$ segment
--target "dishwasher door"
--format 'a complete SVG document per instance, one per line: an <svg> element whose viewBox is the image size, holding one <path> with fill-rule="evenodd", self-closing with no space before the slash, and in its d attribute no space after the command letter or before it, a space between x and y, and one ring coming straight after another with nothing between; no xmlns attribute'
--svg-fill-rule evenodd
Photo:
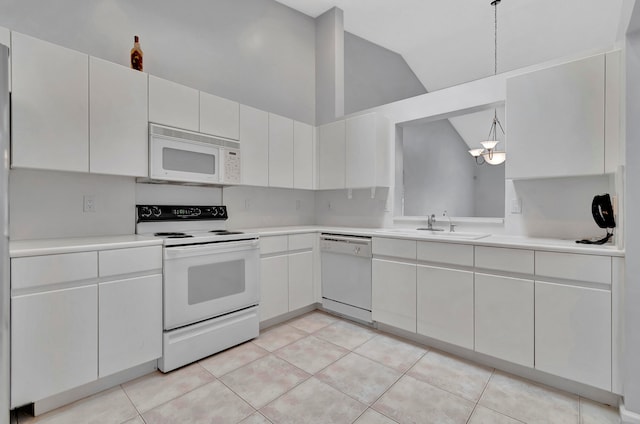
<svg viewBox="0 0 640 424"><path fill-rule="evenodd" d="M322 234L320 241L323 308L367 322L372 322L371 313L371 238Z"/></svg>

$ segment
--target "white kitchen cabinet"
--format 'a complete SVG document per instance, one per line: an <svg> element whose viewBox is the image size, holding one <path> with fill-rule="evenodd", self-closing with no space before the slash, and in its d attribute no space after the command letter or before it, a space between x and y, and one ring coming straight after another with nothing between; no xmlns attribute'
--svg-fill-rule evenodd
<svg viewBox="0 0 640 424"><path fill-rule="evenodd" d="M345 188L346 158L345 160L346 146L346 122L342 120L318 127L318 161L319 165L318 172L318 189L341 189Z"/></svg>
<svg viewBox="0 0 640 424"><path fill-rule="evenodd" d="M372 263L372 320L386 324L408 331L416 332L416 264L373 258Z"/></svg>
<svg viewBox="0 0 640 424"><path fill-rule="evenodd" d="M383 186L389 186L390 158L389 127L386 118L371 113L351 118L346 120L346 171L345 184L346 188L361 188Z"/></svg>
<svg viewBox="0 0 640 424"><path fill-rule="evenodd" d="M200 102L199 97L199 91L195 89L170 81L149 75L149 122L155 123L188 130L199 131Z"/></svg>
<svg viewBox="0 0 640 424"><path fill-rule="evenodd" d="M535 285L535 365L536 369L606 390L611 390L611 336L611 292L607 290L546 282L536 280Z"/></svg>
<svg viewBox="0 0 640 424"><path fill-rule="evenodd" d="M100 283L98 295L99 299L99 369L98 376L101 378L115 373L158 358L162 355L162 274L148 275Z"/></svg>
<svg viewBox="0 0 640 424"><path fill-rule="evenodd" d="M11 332L12 336L11 351L11 404L12 408L34 402L90 382L97 378L98 362L97 284L91 284L86 286L49 291L12 297Z"/></svg>
<svg viewBox="0 0 640 424"><path fill-rule="evenodd" d="M89 61L90 106L89 111L89 150L90 154L89 171L95 173L147 177L148 173L148 74L93 57Z"/></svg>
<svg viewBox="0 0 640 424"><path fill-rule="evenodd" d="M288 255L288 299L289 303L288 310L292 311L310 305L314 303L313 270L313 251L304 251L306 252L292 253Z"/></svg>
<svg viewBox="0 0 640 424"><path fill-rule="evenodd" d="M89 112L89 76L88 55L65 48L18 33L13 31L12 36L12 160L12 167L88 172L89 168L88 118Z"/></svg>
<svg viewBox="0 0 640 424"><path fill-rule="evenodd" d="M529 367L534 367L534 280L479 273L475 273L475 351Z"/></svg>
<svg viewBox="0 0 640 424"><path fill-rule="evenodd" d="M269 142L268 161L269 187L293 188L294 178L294 123L292 119L269 113Z"/></svg>
<svg viewBox="0 0 640 424"><path fill-rule="evenodd" d="M508 179L569 176L599 174L605 173L605 55L598 55L507 79L506 105L507 109L507 157L505 174Z"/></svg>
<svg viewBox="0 0 640 424"><path fill-rule="evenodd" d="M469 271L420 265L417 266L417 332L426 336L470 349L474 348L474 277L473 272Z"/></svg>
<svg viewBox="0 0 640 424"><path fill-rule="evenodd" d="M289 308L288 292L289 288L288 281L288 257L286 253L281 255L263 258L261 258L260 306L259 307L260 321L264 321L284 314L288 312Z"/></svg>
<svg viewBox="0 0 640 424"><path fill-rule="evenodd" d="M314 151L314 127L298 121L294 121L294 157L293 161L294 167L293 174L294 188L299 189L305 189L310 190L314 188L314 173L315 167L314 162L315 158Z"/></svg>
<svg viewBox="0 0 640 424"><path fill-rule="evenodd" d="M2 44L8 47L12 46L11 45L11 32L8 28L0 27L0 44ZM9 62L8 79L7 83L8 83L9 92L11 92L11 53L9 56Z"/></svg>
<svg viewBox="0 0 640 424"><path fill-rule="evenodd" d="M200 92L199 125L200 132L235 140L239 140L239 125L240 115L238 102L233 101L204 92Z"/></svg>
<svg viewBox="0 0 640 424"><path fill-rule="evenodd" d="M269 113L244 105L240 105L240 140L242 160L242 184L254 186L267 186L269 177Z"/></svg>

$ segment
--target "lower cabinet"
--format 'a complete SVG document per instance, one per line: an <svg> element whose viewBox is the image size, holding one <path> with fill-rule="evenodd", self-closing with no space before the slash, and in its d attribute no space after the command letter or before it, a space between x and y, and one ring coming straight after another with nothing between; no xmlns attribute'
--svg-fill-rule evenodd
<svg viewBox="0 0 640 424"><path fill-rule="evenodd" d="M473 313L474 295L474 277L472 271L443 268L431 266L417 265L417 332L426 336L470 349L474 348L474 317Z"/></svg>
<svg viewBox="0 0 640 424"><path fill-rule="evenodd" d="M475 273L475 350L488 355L529 367L534 367L534 280L479 273Z"/></svg>
<svg viewBox="0 0 640 424"><path fill-rule="evenodd" d="M373 258L372 263L372 319L407 331L416 332L416 265L407 263L378 259Z"/></svg>
<svg viewBox="0 0 640 424"><path fill-rule="evenodd" d="M113 281L99 284L98 290L99 308L99 365L98 376L101 378L155 359L162 355L162 309L157 306L162 304L162 276L160 274Z"/></svg>
<svg viewBox="0 0 640 424"><path fill-rule="evenodd" d="M313 278L314 260L313 251L316 237L315 233L260 237L261 265L260 304L259 310L260 321L264 321L315 303L314 294L314 282Z"/></svg>
<svg viewBox="0 0 640 424"><path fill-rule="evenodd" d="M97 285L93 284L88 286L42 292L13 297L12 301L11 384L11 400L12 408L51 396L90 382L96 380L98 367L98 340Z"/></svg>
<svg viewBox="0 0 640 424"><path fill-rule="evenodd" d="M611 348L612 344L611 321L611 292L607 290L537 281L535 285L535 367L540 370L606 390L611 390Z"/></svg>

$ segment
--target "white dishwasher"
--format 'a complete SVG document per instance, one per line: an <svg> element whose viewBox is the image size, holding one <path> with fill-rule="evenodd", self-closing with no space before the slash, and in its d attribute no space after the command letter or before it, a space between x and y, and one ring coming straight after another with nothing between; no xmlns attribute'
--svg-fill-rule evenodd
<svg viewBox="0 0 640 424"><path fill-rule="evenodd" d="M325 309L366 322L372 323L371 308L371 263L372 253L370 237L338 235L338 234L324 234L320 237L321 259L322 293L322 304Z"/></svg>

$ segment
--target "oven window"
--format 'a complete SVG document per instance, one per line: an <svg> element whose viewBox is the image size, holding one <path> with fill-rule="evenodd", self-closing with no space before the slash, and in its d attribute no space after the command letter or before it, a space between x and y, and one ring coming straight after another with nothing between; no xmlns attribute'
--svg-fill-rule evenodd
<svg viewBox="0 0 640 424"><path fill-rule="evenodd" d="M244 260L235 260L233 261L223 262L190 267L188 271L188 304L192 305L226 297L245 292L245 265Z"/></svg>
<svg viewBox="0 0 640 424"><path fill-rule="evenodd" d="M215 162L215 154L209 154L170 148L163 148L162 151L163 156L162 161L164 169L183 172L187 172L203 174L215 175L216 169Z"/></svg>

